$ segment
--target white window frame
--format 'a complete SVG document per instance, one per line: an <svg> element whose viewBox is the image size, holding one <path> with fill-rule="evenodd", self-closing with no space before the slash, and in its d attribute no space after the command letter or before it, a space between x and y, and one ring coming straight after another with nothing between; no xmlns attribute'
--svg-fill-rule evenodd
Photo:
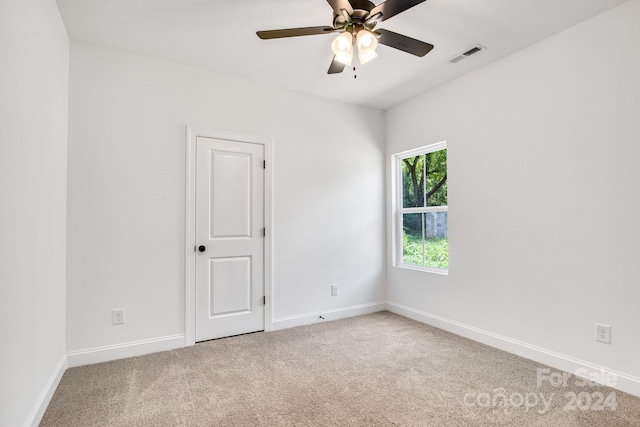
<svg viewBox="0 0 640 427"><path fill-rule="evenodd" d="M441 206L410 208L403 208L402 167L402 161L405 159L442 150L447 148L447 142L443 141L392 155L392 165L391 165L393 185L392 186L392 202L394 219L392 228L393 254L393 265L396 267L422 271L444 275L448 275L448 269L437 268L403 263L403 214L438 212L448 211L448 206Z"/></svg>

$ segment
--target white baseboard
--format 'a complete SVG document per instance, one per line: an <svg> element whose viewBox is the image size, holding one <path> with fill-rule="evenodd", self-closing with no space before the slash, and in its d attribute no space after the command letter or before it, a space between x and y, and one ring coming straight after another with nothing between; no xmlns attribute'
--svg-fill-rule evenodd
<svg viewBox="0 0 640 427"><path fill-rule="evenodd" d="M139 356L147 354L181 348L185 346L185 336L182 334L176 335L112 345L92 348L83 350L73 351L67 353L68 367L73 367L104 362L131 357Z"/></svg>
<svg viewBox="0 0 640 427"><path fill-rule="evenodd" d="M640 397L640 378L561 354L539 347L493 333L468 325L424 312L416 309L392 302L387 302L387 309L392 312L421 322L493 347L549 366L564 371L569 372L596 382L600 379L615 378L615 384L606 384L618 390Z"/></svg>
<svg viewBox="0 0 640 427"><path fill-rule="evenodd" d="M307 325L320 322L319 316L325 317L322 322L372 313L380 311L386 310L386 303L380 302L357 305L303 314L278 318L273 319L272 324L272 331L284 329L299 326Z"/></svg>
<svg viewBox="0 0 640 427"><path fill-rule="evenodd" d="M54 393L57 388L64 373L67 368L67 358L64 354L54 369L54 370L38 398L24 424L25 427L38 427Z"/></svg>

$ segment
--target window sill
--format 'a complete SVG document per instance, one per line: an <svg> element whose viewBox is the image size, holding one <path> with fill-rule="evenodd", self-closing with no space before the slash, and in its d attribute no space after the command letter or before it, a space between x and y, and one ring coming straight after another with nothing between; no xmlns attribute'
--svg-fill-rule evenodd
<svg viewBox="0 0 640 427"><path fill-rule="evenodd" d="M448 276L449 272L449 269L444 269L429 267L423 267L415 265L405 264L395 264L394 267L399 268L418 271Z"/></svg>

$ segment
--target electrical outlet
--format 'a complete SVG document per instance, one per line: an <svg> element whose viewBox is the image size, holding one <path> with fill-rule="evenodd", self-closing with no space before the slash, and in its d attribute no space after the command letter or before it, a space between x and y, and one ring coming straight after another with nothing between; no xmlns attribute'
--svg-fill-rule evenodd
<svg viewBox="0 0 640 427"><path fill-rule="evenodd" d="M611 342L611 327L607 325L597 324L596 325L596 340L603 343L610 344Z"/></svg>
<svg viewBox="0 0 640 427"><path fill-rule="evenodd" d="M117 325L124 324L125 322L125 310L123 309L115 309L113 310L112 311L112 321L113 325Z"/></svg>
<svg viewBox="0 0 640 427"><path fill-rule="evenodd" d="M338 285L336 284L332 284L331 287L331 295L333 296L337 296L338 294Z"/></svg>

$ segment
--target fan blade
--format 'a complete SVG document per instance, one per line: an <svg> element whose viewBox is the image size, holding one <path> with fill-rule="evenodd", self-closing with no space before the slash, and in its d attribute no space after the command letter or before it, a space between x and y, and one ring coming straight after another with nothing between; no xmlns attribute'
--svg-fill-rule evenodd
<svg viewBox="0 0 640 427"><path fill-rule="evenodd" d="M353 13L353 8L348 0L328 0L326 1L330 4L334 11L336 15L342 15L342 14L341 10L345 9L347 13L350 17Z"/></svg>
<svg viewBox="0 0 640 427"><path fill-rule="evenodd" d="M262 39L270 39L291 37L312 35L325 34L331 33L337 30L335 28L327 26L319 26L317 27L311 27L297 28L261 31L257 32L258 37Z"/></svg>
<svg viewBox="0 0 640 427"><path fill-rule="evenodd" d="M379 43L420 57L424 56L432 50L435 47L431 44L414 39L388 30L380 29L374 31L374 34L379 35L378 40Z"/></svg>
<svg viewBox="0 0 640 427"><path fill-rule="evenodd" d="M378 13L382 13L382 17L378 21L383 21L390 18L411 8L427 0L386 0L386 1L373 8L370 12L369 16L373 16Z"/></svg>
<svg viewBox="0 0 640 427"><path fill-rule="evenodd" d="M328 74L334 74L341 73L344 69L346 66L345 64L338 61L334 57L328 71Z"/></svg>

